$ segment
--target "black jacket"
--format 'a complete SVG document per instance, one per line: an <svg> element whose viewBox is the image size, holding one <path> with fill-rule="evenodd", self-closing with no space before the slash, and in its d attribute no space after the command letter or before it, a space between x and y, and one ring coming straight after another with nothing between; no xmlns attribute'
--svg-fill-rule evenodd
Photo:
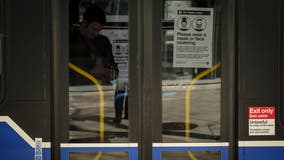
<svg viewBox="0 0 284 160"><path fill-rule="evenodd" d="M109 40L106 36L102 35L98 35L95 39L89 40L91 39L85 39L80 33L78 29L74 34L71 34L70 39L70 51L69 58L70 62L84 70L92 75L103 85L109 85L112 79L117 78L118 74L118 70L117 65L114 60L114 57L112 53L112 46ZM73 71L70 71L70 85L87 85L92 83L84 77ZM95 48L95 54L93 47Z"/></svg>

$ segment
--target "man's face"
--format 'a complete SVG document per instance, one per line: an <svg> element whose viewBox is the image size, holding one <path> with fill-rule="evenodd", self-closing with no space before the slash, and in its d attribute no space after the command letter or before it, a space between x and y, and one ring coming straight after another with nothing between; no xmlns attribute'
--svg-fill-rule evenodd
<svg viewBox="0 0 284 160"><path fill-rule="evenodd" d="M93 22L88 25L88 29L90 33L96 36L97 36L104 27L103 25L99 23L94 21L95 22Z"/></svg>

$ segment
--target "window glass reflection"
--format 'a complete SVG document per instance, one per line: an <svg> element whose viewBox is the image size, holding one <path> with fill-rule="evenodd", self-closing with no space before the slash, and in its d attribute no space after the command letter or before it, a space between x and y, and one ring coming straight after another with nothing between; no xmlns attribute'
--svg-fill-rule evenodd
<svg viewBox="0 0 284 160"><path fill-rule="evenodd" d="M221 159L221 155L219 151L180 151L176 152L170 151L172 152L164 152L162 153L163 157L163 159L168 160L174 159L175 160L195 159L210 160L219 160Z"/></svg>
<svg viewBox="0 0 284 160"><path fill-rule="evenodd" d="M115 156L115 159L124 160L128 160L128 153L126 152L73 152L69 154L69 160L73 160L90 159L98 159L103 160L114 159Z"/></svg>
<svg viewBox="0 0 284 160"><path fill-rule="evenodd" d="M162 87L163 117L162 123L163 142L189 142L218 141L220 137L221 88L221 52L220 15L220 5L218 0L202 0L184 1L166 0L164 3L164 10L162 34Z"/></svg>
<svg viewBox="0 0 284 160"><path fill-rule="evenodd" d="M128 142L128 50L128 4L126 0L117 1L95 0L81 0L79 1L70 1L70 37L69 41L70 47L69 62L69 103L70 125L70 142L94 143L101 142Z"/></svg>

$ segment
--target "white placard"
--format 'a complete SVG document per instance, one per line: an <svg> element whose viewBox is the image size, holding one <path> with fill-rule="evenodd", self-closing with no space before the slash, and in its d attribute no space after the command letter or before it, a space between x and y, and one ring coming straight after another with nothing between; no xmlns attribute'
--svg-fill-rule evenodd
<svg viewBox="0 0 284 160"><path fill-rule="evenodd" d="M107 36L109 38L113 48L113 53L115 62L118 64L119 74L118 78L117 79L118 82L128 82L128 30L126 29L107 29L103 31L103 35Z"/></svg>
<svg viewBox="0 0 284 160"><path fill-rule="evenodd" d="M249 125L249 136L253 136L270 135L275 135L275 106L251 106L248 111L249 115L248 116L249 120L248 123L249 121L248 127Z"/></svg>
<svg viewBox="0 0 284 160"><path fill-rule="evenodd" d="M174 48L173 63L173 67L194 68L212 68L212 47L213 41L212 43L213 31L213 8L195 8L190 7L177 10L174 22Z"/></svg>

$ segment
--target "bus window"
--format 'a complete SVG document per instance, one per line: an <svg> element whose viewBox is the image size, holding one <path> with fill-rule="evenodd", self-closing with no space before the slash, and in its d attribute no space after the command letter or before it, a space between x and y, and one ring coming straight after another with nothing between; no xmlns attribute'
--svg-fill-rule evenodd
<svg viewBox="0 0 284 160"><path fill-rule="evenodd" d="M69 42L70 46L69 63L70 70L69 75L69 105L70 127L70 142L82 142L95 143L102 142L106 143L119 142L128 142L128 50L128 1L124 0L119 1L113 0L80 0L80 1L70 1L70 37Z"/></svg>
<svg viewBox="0 0 284 160"><path fill-rule="evenodd" d="M163 131L163 142L169 143L176 142L199 142L220 141L221 115L221 67L220 69L221 55L220 16L221 11L218 2L213 0L197 1L164 0L164 5L163 26L162 30L163 34L162 39L162 91L163 123L162 127Z"/></svg>

